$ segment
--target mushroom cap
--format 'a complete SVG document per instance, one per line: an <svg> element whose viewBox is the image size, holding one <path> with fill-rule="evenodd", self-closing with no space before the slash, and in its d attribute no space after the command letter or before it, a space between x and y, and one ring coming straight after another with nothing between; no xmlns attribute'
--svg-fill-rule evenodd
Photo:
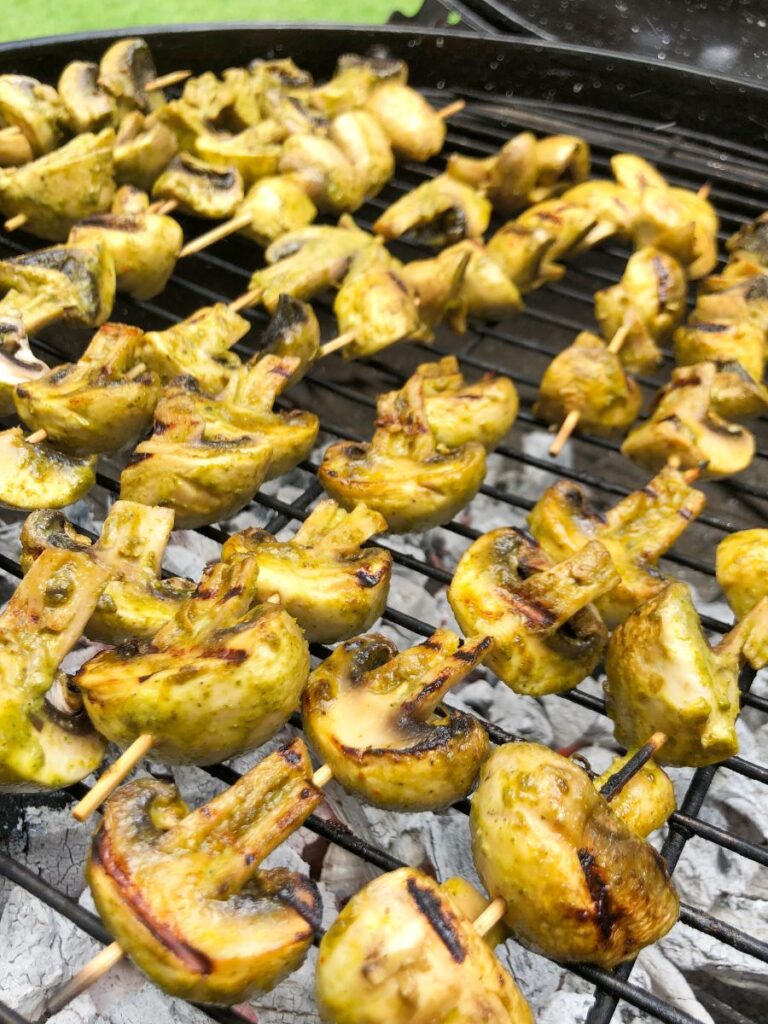
<svg viewBox="0 0 768 1024"><path fill-rule="evenodd" d="M477 238L483 235L489 224L492 210L490 201L475 190L446 173L423 183L397 200L375 221L374 228L376 233L390 239L408 236L416 241L439 249L466 238Z"/></svg>
<svg viewBox="0 0 768 1024"><path fill-rule="evenodd" d="M75 60L66 65L59 78L57 87L59 95L65 106L71 124L76 133L80 133L97 129L117 120L117 107L114 97L98 83L99 67L95 62Z"/></svg>
<svg viewBox="0 0 768 1024"><path fill-rule="evenodd" d="M308 742L344 788L376 807L412 811L442 808L467 795L488 752L488 735L475 717L438 703L444 690L460 681L483 658L490 641L477 637L461 648L458 636L440 630L430 640L399 655L394 644L378 633L358 637L341 645L311 674L302 699L302 718Z"/></svg>
<svg viewBox="0 0 768 1024"><path fill-rule="evenodd" d="M374 89L365 104L365 108L376 117L383 127L397 156L419 162L423 162L440 152L444 143L447 129L446 124L420 93L399 81L384 81Z"/></svg>
<svg viewBox="0 0 768 1024"><path fill-rule="evenodd" d="M608 969L635 957L641 948L663 937L678 920L679 900L662 859L650 845L634 834L612 811L581 766L536 743L514 743L497 748L482 768L480 783L472 801L470 820L473 854L477 870L490 895L506 899L505 922L520 942L558 961L588 962Z"/></svg>
<svg viewBox="0 0 768 1024"><path fill-rule="evenodd" d="M533 1015L511 976L497 961L487 943L479 936L451 892L415 868L402 868L377 877L351 898L321 941L317 967L316 996L323 1020L339 1024L479 1024L533 1024Z"/></svg>
<svg viewBox="0 0 768 1024"><path fill-rule="evenodd" d="M235 215L244 197L244 184L240 172L233 166L220 167L212 165L186 152L180 152L170 162L167 167L157 178L152 187L152 196L156 199L173 199L177 201L182 212L212 219L227 219Z"/></svg>
<svg viewBox="0 0 768 1024"><path fill-rule="evenodd" d="M716 552L716 576L730 606L738 619L743 618L768 592L768 529L752 529L734 533L727 536L718 544Z"/></svg>
<svg viewBox="0 0 768 1024"><path fill-rule="evenodd" d="M28 510L47 508L61 508L73 503L85 495L95 483L96 456L78 458L64 454L44 443L31 445L26 443L22 428L11 428L0 433L0 503L13 508Z"/></svg>
<svg viewBox="0 0 768 1024"><path fill-rule="evenodd" d="M240 207L240 211L251 213L251 224L241 230L242 234L253 239L262 245L267 246L282 235L302 228L312 223L317 215L317 209L297 178L290 174L279 174L259 179L247 192Z"/></svg>

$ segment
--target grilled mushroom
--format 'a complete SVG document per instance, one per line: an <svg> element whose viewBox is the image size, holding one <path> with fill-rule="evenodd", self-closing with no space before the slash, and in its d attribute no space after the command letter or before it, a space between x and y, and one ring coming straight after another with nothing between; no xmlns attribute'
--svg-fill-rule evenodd
<svg viewBox="0 0 768 1024"><path fill-rule="evenodd" d="M0 290L7 293L0 304L0 312L21 316L27 332L32 335L56 320L92 327L100 326L110 315L114 301L116 282L114 261L104 246L100 243L94 246L62 245L35 251L0 261Z"/></svg>
<svg viewBox="0 0 768 1024"><path fill-rule="evenodd" d="M737 362L753 382L762 382L766 363L766 351L765 330L760 324L744 319L734 321L726 320L703 322L696 318L676 330L674 336L674 351L677 364L687 366L707 362Z"/></svg>
<svg viewBox="0 0 768 1024"><path fill-rule="evenodd" d="M620 282L595 294L595 314L604 336L610 340L622 326L629 329L621 350L621 361L632 373L649 373L661 362L662 356L659 347L683 320L686 307L687 282L684 270L675 258L659 249L647 246L634 253L628 261Z"/></svg>
<svg viewBox="0 0 768 1024"><path fill-rule="evenodd" d="M613 236L626 240L631 239L639 212L639 199L630 190L613 181L594 179L590 179L574 185L561 195L563 200L574 203L587 209L595 219L594 231L596 238L603 239Z"/></svg>
<svg viewBox="0 0 768 1024"><path fill-rule="evenodd" d="M26 441L21 427L0 431L0 504L23 510L64 507L82 498L95 484L96 456L77 458L63 454L45 443L31 444Z"/></svg>
<svg viewBox="0 0 768 1024"><path fill-rule="evenodd" d="M115 123L117 119L117 106L114 98L99 82L99 66L93 62L76 60L66 65L58 81L58 93L66 109L70 124L76 133L91 132Z"/></svg>
<svg viewBox="0 0 768 1024"><path fill-rule="evenodd" d="M488 735L475 717L441 704L444 695L482 661L491 643L488 637L474 636L461 646L457 635L441 629L423 643L399 654L393 642L378 634L358 637L339 646L310 676L302 701L302 719L308 742L344 789L376 807L405 811L443 808L468 794L489 748Z"/></svg>
<svg viewBox="0 0 768 1024"><path fill-rule="evenodd" d="M670 778L654 759L650 758L610 800L611 811L636 835L643 838L663 826L676 808L676 798L673 784ZM625 755L614 759L604 773L594 779L592 783L598 792L639 752L640 748L630 749Z"/></svg>
<svg viewBox="0 0 768 1024"><path fill-rule="evenodd" d="M365 109L375 116L384 129L397 156L403 159L424 162L441 151L446 133L445 122L420 93L401 82L392 80L383 82L375 88L365 103Z"/></svg>
<svg viewBox="0 0 768 1024"><path fill-rule="evenodd" d="M119 127L114 150L114 164L116 181L120 185L131 185L148 192L158 178L179 150L175 135L166 125L159 121L149 124L137 110L123 117Z"/></svg>
<svg viewBox="0 0 768 1024"><path fill-rule="evenodd" d="M0 617L0 657L3 667L3 698L0 713L0 790L25 791L65 787L83 779L99 766L107 744L91 727L76 696L68 690L67 680L58 666L73 648L96 605L109 574L83 553L49 550L38 560L20 584ZM59 688L66 701L54 706L49 696L53 688Z"/></svg>
<svg viewBox="0 0 768 1024"><path fill-rule="evenodd" d="M113 129L107 127L97 134L87 133L79 135L56 150L20 167L0 172L0 209L6 217L25 215L24 230L43 238L59 241L65 240L75 222L93 214L108 210L114 195L113 151L115 136Z"/></svg>
<svg viewBox="0 0 768 1024"><path fill-rule="evenodd" d="M603 340L590 332L582 331L572 344L557 354L546 369L541 381L538 399L533 408L534 414L549 424L559 425L570 412L579 412L579 426L591 433L600 435L626 431L639 415L642 404L642 395L636 382L623 370L620 353L612 352Z"/></svg>
<svg viewBox="0 0 768 1024"><path fill-rule="evenodd" d="M238 214L248 213L251 217L250 224L240 230L243 234L266 246L287 233L299 230L314 222L318 210L295 175L281 174L260 179L248 191L238 209Z"/></svg>
<svg viewBox="0 0 768 1024"><path fill-rule="evenodd" d="M173 510L117 500L112 506L103 524L101 535L94 543L80 533L61 513L48 509L32 513L25 521L21 536L22 553L21 562L25 572L48 550L86 550L95 562L107 570L109 579L84 630L89 637L99 642L119 644L133 638L145 639L154 635L172 616L194 589L191 581L176 577L160 579L163 557L174 523Z"/></svg>
<svg viewBox="0 0 768 1024"><path fill-rule="evenodd" d="M442 174L410 190L389 207L374 223L374 232L388 239L396 239L404 236L418 243L439 249L466 238L482 237L490 221L491 205L480 193L447 174Z"/></svg>
<svg viewBox="0 0 768 1024"><path fill-rule="evenodd" d="M349 514L330 499L320 502L290 541L278 541L269 531L251 527L228 538L222 549L222 559L226 561L235 556L246 555L256 560L259 566L257 598L264 601L276 593L287 612L297 620L309 642L336 643L365 631L379 618L384 608L390 584L392 557L389 551L361 546L373 535L386 531L387 525L383 517L360 504Z"/></svg>
<svg viewBox="0 0 768 1024"><path fill-rule="evenodd" d="M297 382L318 357L320 346L320 328L312 307L287 295L281 295L274 313L261 338L262 346L257 355L252 358L251 363L255 364L261 356L267 354L298 359L300 364L287 381L286 388Z"/></svg>
<svg viewBox="0 0 768 1024"><path fill-rule="evenodd" d="M142 193L137 193L144 198L143 209L134 204L131 213L124 209L125 197L117 194L112 213L99 214L86 218L73 227L68 240L71 244L89 246L101 241L114 260L117 277L117 289L127 293L138 299L149 299L163 290L174 269L183 244L183 232L177 220L149 211L147 197ZM124 186L120 191L136 192L130 186Z"/></svg>
<svg viewBox="0 0 768 1024"><path fill-rule="evenodd" d="M185 152L181 152L171 160L167 167L157 178L152 187L152 196L156 199L175 200L182 212L206 218L223 219L233 217L244 197L244 186L241 174L233 167L222 168L214 166Z"/></svg>
<svg viewBox="0 0 768 1024"><path fill-rule="evenodd" d="M136 440L148 427L161 390L160 380L155 372L145 370L138 376L126 377L126 372L139 362L137 354L142 344L143 331L123 324L106 324L98 331L77 363L64 364L53 369L45 377L18 386L13 397L18 415L32 431L45 430L49 440L59 450L72 455L82 455L115 451Z"/></svg>
<svg viewBox="0 0 768 1024"><path fill-rule="evenodd" d="M252 290L261 289L261 301L271 313L275 309L282 293L298 299L309 299L340 281L346 275L355 254L374 243L373 237L357 227L351 217L342 214L338 226L312 225L280 237L267 248L265 255L268 266L252 275L249 286Z"/></svg>
<svg viewBox="0 0 768 1024"><path fill-rule="evenodd" d="M635 957L641 948L662 938L677 921L680 903L663 862L655 850L626 826L597 791L583 767L536 743L513 743L497 748L482 768L479 786L472 800L470 823L474 861L488 893L506 899L505 922L520 942L556 960L593 963L608 969Z"/></svg>
<svg viewBox="0 0 768 1024"><path fill-rule="evenodd" d="M39 379L49 372L49 367L34 356L29 345L27 334L20 316L10 313L0 317L0 416L8 416L14 412L13 398L16 386Z"/></svg>
<svg viewBox="0 0 768 1024"><path fill-rule="evenodd" d="M157 77L157 71L148 44L142 38L124 38L114 43L103 55L100 61L98 83L115 98L121 115L134 109L147 113L160 107L166 102L162 90L146 91L146 86Z"/></svg>
<svg viewBox="0 0 768 1024"><path fill-rule="evenodd" d="M466 384L455 356L446 356L436 362L418 365L417 372L423 379L426 417L437 444L454 449L473 441L481 442L489 453L496 447L511 428L516 418L519 404L516 388L509 378L488 373L474 384Z"/></svg>
<svg viewBox="0 0 768 1024"><path fill-rule="evenodd" d="M142 361L159 374L163 381L167 382L180 375L188 374L198 382L202 391L216 393L225 387L233 371L240 366L240 359L229 350L250 330L249 322L221 302L209 307L202 307L185 320L163 331L151 331L145 333L139 355Z"/></svg>
<svg viewBox="0 0 768 1024"><path fill-rule="evenodd" d="M272 446L262 434L254 434L232 422L229 408L201 393L195 379L188 377L178 377L166 388L155 409L154 433L139 445L121 475L121 498L150 505L160 505L175 510L177 528L192 528L228 519L251 500L265 478L272 459Z"/></svg>
<svg viewBox="0 0 768 1024"><path fill-rule="evenodd" d="M61 98L55 89L31 77L11 74L0 75L0 124L19 128L31 151L30 158L36 158L52 151L61 143L68 118L67 111Z"/></svg>
<svg viewBox="0 0 768 1024"><path fill-rule="evenodd" d="M728 602L738 619L743 618L768 592L768 529L751 529L731 534L719 543L716 552L716 573L718 582L724 593Z"/></svg>
<svg viewBox="0 0 768 1024"><path fill-rule="evenodd" d="M706 362L692 366L676 368L672 373L671 382L657 393L650 418L632 431L622 445L622 452L640 465L656 471L675 455L683 468L703 467L707 475L715 477L732 475L745 469L751 463L755 449L755 439L747 429L720 418L712 409L712 391L717 371L715 364Z"/></svg>
<svg viewBox="0 0 768 1024"><path fill-rule="evenodd" d="M345 358L366 357L404 339L423 336L426 329L422 326L417 297L409 288L401 273L402 265L390 255L383 245L374 244L362 249L353 257L350 267L334 300L334 309L340 334L348 334L353 340L342 349Z"/></svg>
<svg viewBox="0 0 768 1024"><path fill-rule="evenodd" d="M263 759L233 786L191 813L174 785L144 778L120 788L105 806L104 819L93 840L85 874L100 915L125 952L147 976L169 994L206 1003L235 1004L271 988L301 965L320 923L321 905L316 885L301 874L279 868L259 869L260 862L302 824L322 799L322 792L311 784L311 767L304 745L298 740Z"/></svg>
<svg viewBox="0 0 768 1024"><path fill-rule="evenodd" d="M656 569L658 561L706 505L705 495L691 486L687 474L667 464L645 487L628 495L606 512L598 512L592 508L585 489L577 483L562 481L549 488L535 505L528 519L530 530L549 556L557 561L570 557L595 538L607 548L621 580L611 591L597 598L595 603L606 622L612 626L624 621L629 614L663 589L669 580Z"/></svg>
<svg viewBox="0 0 768 1024"><path fill-rule="evenodd" d="M317 966L316 995L322 1018L332 1024L480 1024L533 1024L533 1015L510 974L499 963L486 942L477 933L450 889L415 868L403 868L377 877L351 898L321 941Z"/></svg>
<svg viewBox="0 0 768 1024"><path fill-rule="evenodd" d="M477 539L460 559L448 592L448 600L465 635L485 634L494 640L486 663L513 691L536 696L572 689L595 669L607 641L607 630L591 602L612 589L619 580L606 548L594 541L564 561L556 565L537 544L516 528L499 528Z"/></svg>
<svg viewBox="0 0 768 1024"><path fill-rule="evenodd" d="M206 163L225 171L234 169L241 175L245 188L249 188L257 180L277 172L281 154L281 147L271 142L265 142L259 129L254 127L246 129L235 135L218 132L199 136L195 142L195 150Z"/></svg>
<svg viewBox="0 0 768 1024"><path fill-rule="evenodd" d="M388 138L379 121L371 114L364 110L350 110L333 119L330 129L330 137L351 164L363 185L365 198L370 198L378 194L393 175L395 164L393 152Z"/></svg>
<svg viewBox="0 0 768 1024"><path fill-rule="evenodd" d="M715 361L716 372L711 391L711 402L713 411L725 420L745 421L759 417L768 412L768 388L754 380L738 360Z"/></svg>
<svg viewBox="0 0 768 1024"><path fill-rule="evenodd" d="M421 325L420 334L426 342L433 339L433 330L447 316L456 330L461 326L471 303L477 276L469 288L466 297L463 288L464 281L471 258L471 254L459 248L462 242L429 259L411 261L401 266L399 274L418 301L418 308Z"/></svg>
<svg viewBox="0 0 768 1024"><path fill-rule="evenodd" d="M452 329L462 334L466 332L468 317L476 317L483 320L497 320L522 310L523 304L519 289L506 275L479 239L466 239L443 251L434 259L435 269L439 274L444 266L450 276L452 267L461 256L467 256L466 266L456 296L451 301L447 319Z"/></svg>
<svg viewBox="0 0 768 1024"><path fill-rule="evenodd" d="M150 734L154 739L153 755L168 764L212 764L263 744L283 725L298 702L309 673L309 651L300 628L282 608L273 604L256 604L257 563L253 559L240 558L208 565L195 592L186 598L169 621L149 640L136 641L96 655L81 668L76 677L89 717L101 734L124 748L141 735Z"/></svg>
<svg viewBox="0 0 768 1024"><path fill-rule="evenodd" d="M661 592L635 611L612 635L605 659L607 712L614 722L616 739L626 746L636 746L658 729L668 736L658 758L668 764L696 766L718 763L739 750L735 725L739 710L738 671L745 660L758 670L768 662L768 599L761 599L714 648L709 647L687 585L671 581Z"/></svg>
<svg viewBox="0 0 768 1024"><path fill-rule="evenodd" d="M440 449L428 423L424 402L424 384L420 375L416 374L407 381L402 390L380 396L377 402L376 430L370 443L335 442L326 451L317 476L328 494L348 510L361 503L383 514L392 532L406 532L426 529L448 521L474 497L482 482L485 471L485 448L474 441L455 449Z"/></svg>
<svg viewBox="0 0 768 1024"><path fill-rule="evenodd" d="M378 72L373 62L357 55L345 55L351 59L343 63L344 56L338 61L333 77L323 84L314 86L309 92L307 98L310 105L323 112L326 117L333 118L363 106L375 86L385 80ZM392 61L390 66L400 65L400 73L388 76L389 80L395 80L404 84L407 78L407 70L403 61Z"/></svg>
<svg viewBox="0 0 768 1024"><path fill-rule="evenodd" d="M361 170L353 164L336 142L318 135L296 134L289 137L284 143L278 166L281 173L293 173L320 212L337 213L357 210L364 200L367 183Z"/></svg>

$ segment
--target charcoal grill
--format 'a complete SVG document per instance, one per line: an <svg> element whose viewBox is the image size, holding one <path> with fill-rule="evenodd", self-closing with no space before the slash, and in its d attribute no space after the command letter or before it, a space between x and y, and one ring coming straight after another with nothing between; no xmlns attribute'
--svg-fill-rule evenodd
<svg viewBox="0 0 768 1024"><path fill-rule="evenodd" d="M711 181L712 198L722 218L721 241L768 207L765 112L768 90L734 80L611 53L528 39L398 27L368 29L335 27L245 26L140 30L149 40L161 72L181 67L220 70L258 56L290 56L320 77L331 74L337 54L380 46L409 62L412 82L439 104L464 97L467 108L450 121L446 149L487 156L515 131L572 132L585 137L593 147L594 173L607 176L610 153L627 148L653 160L673 184L694 188ZM326 439L369 437L376 393L398 385L430 352L455 353L468 371L500 370L512 377L520 390L521 412L508 442L497 450L496 460L540 470L544 482L535 494L486 483L480 493L498 503L511 523L519 524L545 486L563 478L587 484L596 499L611 503L643 483L647 476L620 456L616 442L580 435L570 441L566 456L556 463L526 443L535 425L530 406L545 365L579 330L593 327L592 293L618 280L629 252L615 243L571 261L565 280L529 295L525 313L499 325L474 325L462 339L445 331L432 349L417 344L399 345L364 363L346 364L337 355L323 361L289 397L298 405L318 412ZM763 524L768 510L768 421L757 423L758 451L751 468L734 480L705 484L709 505L664 561L672 572L683 568L704 594L713 594L713 546L730 530ZM257 246L235 236L181 263L164 293L150 302L119 300L112 319L158 329L189 315L198 306L240 295L261 258ZM768 867L768 848L700 818L716 771L732 772L768 785L768 767L734 756L721 765L697 770L668 826L662 853L672 871L691 837ZM666 1024L697 1024L694 1018L630 981L630 965L611 972L580 965L571 969L596 987L588 1024L609 1024L621 999ZM0 72L21 72L52 81L69 59L97 59L115 35L94 34L0 46ZM111 941L100 920L0 848L0 873L44 902L101 943ZM251 508L254 518L274 533L304 519L321 492L311 460L299 467L304 490L291 504L268 494L258 494ZM764 963L768 962L768 944L690 905L682 905L681 922ZM335 822L312 815L305 827L385 871L400 867L402 862ZM407 189L440 171L442 157L422 166L404 163L383 193L359 212L359 223L368 228L380 210ZM399 549L397 539L385 538L399 567L433 586L447 585L451 574L431 562ZM409 613L394 587L384 618L416 638L430 635L435 627ZM53 327L42 335L36 348L56 361L71 357L83 347L77 337ZM15 548L8 543L0 553L0 584L6 596L21 573ZM118 493L119 464L105 461L97 481L103 497ZM6 257L41 245L37 240L21 235L0 237L0 254ZM753 676L746 671L741 679L743 704L768 714L768 698L749 692ZM602 699L579 688L561 698L604 714ZM229 1024L247 1021L237 1010L205 1008L211 1019ZM439 528L469 541L480 535L462 520ZM658 376L639 379L647 395L669 374L669 356ZM0 1003L0 1023L26 1024L26 1018ZM228 784L239 776L223 764L205 770ZM333 320L322 304L318 310L326 339L334 336ZM515 737L487 721L492 741L505 742ZM212 526L199 532L223 542L227 531ZM407 260L422 255L414 246L394 247ZM729 624L705 616L706 627L724 633ZM206 226L192 220L183 223L188 238ZM262 310L246 313L258 327L265 322ZM66 796L79 799L87 788L78 784ZM5 523L23 518L6 512Z"/></svg>

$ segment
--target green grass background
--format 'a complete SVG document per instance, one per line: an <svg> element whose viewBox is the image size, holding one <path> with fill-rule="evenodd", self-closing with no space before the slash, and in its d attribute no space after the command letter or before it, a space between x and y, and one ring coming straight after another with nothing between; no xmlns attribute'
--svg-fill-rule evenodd
<svg viewBox="0 0 768 1024"><path fill-rule="evenodd" d="M0 0L0 40L17 40L38 36L92 29L119 28L141 25L215 21L309 21L345 23L384 23L395 8L410 16L418 10L422 0Z"/></svg>

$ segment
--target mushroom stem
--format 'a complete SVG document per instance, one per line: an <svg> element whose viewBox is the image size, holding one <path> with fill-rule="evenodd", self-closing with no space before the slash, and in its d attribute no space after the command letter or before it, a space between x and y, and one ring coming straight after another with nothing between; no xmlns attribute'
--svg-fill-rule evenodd
<svg viewBox="0 0 768 1024"><path fill-rule="evenodd" d="M616 797L631 780L665 743L668 737L662 732L656 732L649 739L624 766L614 773L600 789L600 793L608 802Z"/></svg>
<svg viewBox="0 0 768 1024"><path fill-rule="evenodd" d="M178 70L155 78L144 86L144 92L152 92L161 90L165 88L183 81L192 76L193 72L190 70Z"/></svg>
<svg viewBox="0 0 768 1024"><path fill-rule="evenodd" d="M14 139L24 134L18 126L12 125L7 126L7 127L0 129L0 141L10 139Z"/></svg>
<svg viewBox="0 0 768 1024"><path fill-rule="evenodd" d="M179 258L184 258L201 251L209 246L250 225L253 217L247 212L242 212L197 237L185 245L179 254Z"/></svg>
<svg viewBox="0 0 768 1024"><path fill-rule="evenodd" d="M138 737L114 763L97 781L86 796L73 809L73 816L78 822L83 822L93 814L131 772L139 762L147 755L154 745L154 737L150 734L145 734Z"/></svg>
<svg viewBox="0 0 768 1024"><path fill-rule="evenodd" d="M46 429L39 429L28 436L25 440L26 443L32 445L44 442L48 436Z"/></svg>
<svg viewBox="0 0 768 1024"><path fill-rule="evenodd" d="M259 286L248 291L231 302L228 308L234 312L238 312L257 303L263 293L263 288Z"/></svg>
<svg viewBox="0 0 768 1024"><path fill-rule="evenodd" d="M319 350L318 357L322 358L342 348L348 344L354 342L356 336L354 331L348 331L341 334L334 339L322 345Z"/></svg>
<svg viewBox="0 0 768 1024"><path fill-rule="evenodd" d="M549 449L549 454L552 458L557 457L578 424L581 414L580 410L572 410L566 415ZM615 333L607 348L608 352L615 354L619 352L629 333L630 328L628 324L622 324Z"/></svg>
<svg viewBox="0 0 768 1024"><path fill-rule="evenodd" d="M9 233L22 228L29 218L23 213L18 213L18 214L10 218L4 222L4 228Z"/></svg>
<svg viewBox="0 0 768 1024"><path fill-rule="evenodd" d="M123 958L125 954L122 948L116 941L105 947L88 962L85 966L53 993L45 1003L39 1020L46 1020L58 1013L72 1001L94 984L116 964Z"/></svg>
<svg viewBox="0 0 768 1024"><path fill-rule="evenodd" d="M437 116L444 120L463 110L466 104L463 99L457 99L443 108L437 111Z"/></svg>
<svg viewBox="0 0 768 1024"><path fill-rule="evenodd" d="M472 926L481 937L488 933L503 917L506 912L506 901L501 897L497 897L491 901L474 921Z"/></svg>

